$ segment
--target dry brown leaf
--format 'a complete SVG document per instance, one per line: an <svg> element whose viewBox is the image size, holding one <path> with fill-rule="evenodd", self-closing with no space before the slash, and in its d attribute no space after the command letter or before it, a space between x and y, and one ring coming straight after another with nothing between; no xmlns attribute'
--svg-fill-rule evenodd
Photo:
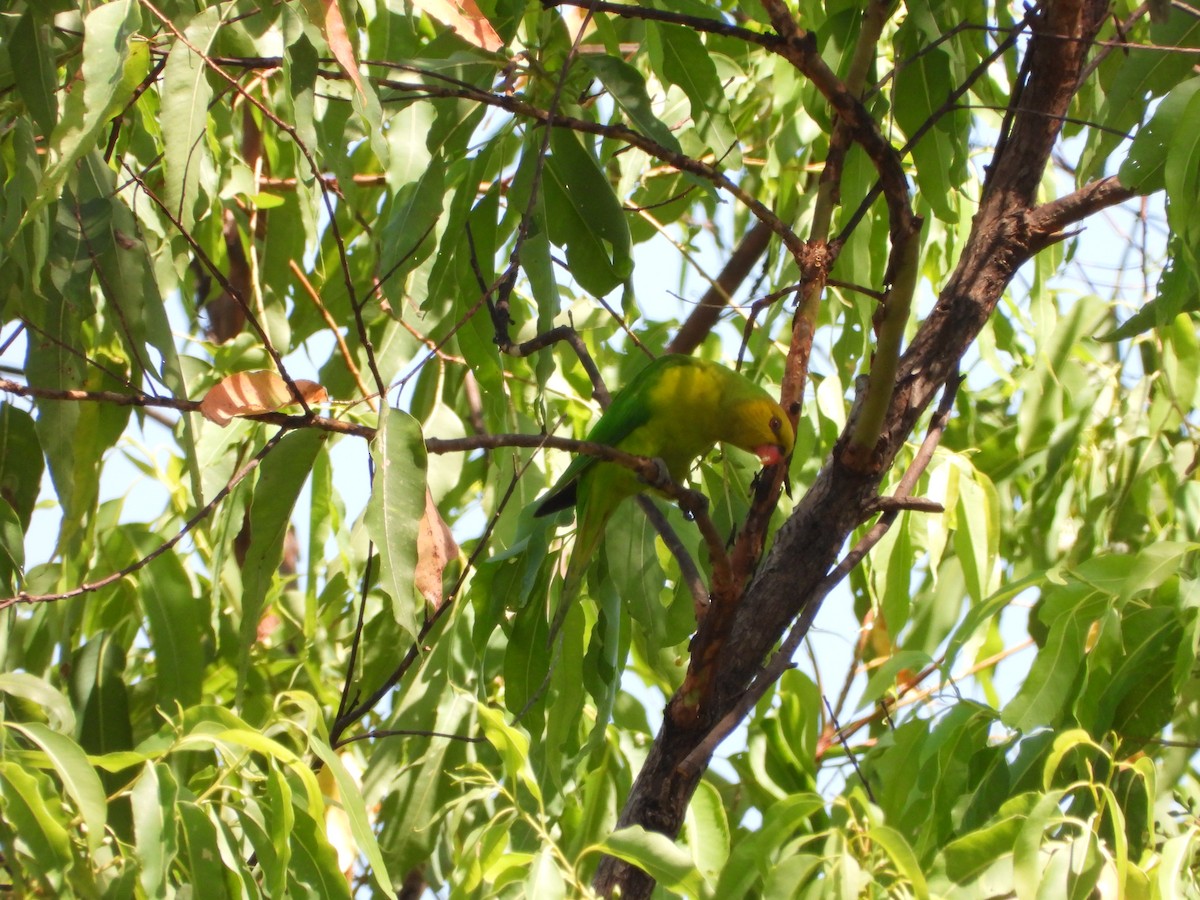
<svg viewBox="0 0 1200 900"><path fill-rule="evenodd" d="M325 10L324 31L326 40L335 58L340 66L354 83L360 95L365 99L366 93L359 71L352 43L349 37L337 0L322 0Z"/></svg>
<svg viewBox="0 0 1200 900"><path fill-rule="evenodd" d="M226 426L234 416L271 412L294 401L286 383L277 373L270 371L236 373L225 378L209 390L200 404L200 412L207 418L222 427ZM306 380L296 380L295 385L307 403L319 403L328 399L328 394L320 384Z"/></svg>
<svg viewBox="0 0 1200 900"><path fill-rule="evenodd" d="M448 526L441 517L427 487L425 509L419 524L417 542L417 560L414 571L414 585L435 611L443 603L443 572L449 560L457 556L459 549Z"/></svg>
<svg viewBox="0 0 1200 900"><path fill-rule="evenodd" d="M450 27L463 39L483 49L494 52L502 48L504 44L487 19L473 0L413 0L413 5L440 22Z"/></svg>
<svg viewBox="0 0 1200 900"><path fill-rule="evenodd" d="M222 344L233 339L243 330L246 316L244 307L229 290L223 289L218 295L204 303L204 311L208 320L206 335L212 342ZM252 295L252 272L238 230L236 217L232 209L224 209L222 231L228 258L227 282L230 288L243 298Z"/></svg>

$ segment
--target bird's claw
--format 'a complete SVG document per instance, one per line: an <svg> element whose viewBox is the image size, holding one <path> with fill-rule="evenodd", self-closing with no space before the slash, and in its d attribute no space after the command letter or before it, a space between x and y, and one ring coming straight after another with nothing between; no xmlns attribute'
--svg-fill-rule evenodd
<svg viewBox="0 0 1200 900"><path fill-rule="evenodd" d="M654 467L654 476L647 478L643 473L639 479L651 487L660 488L670 483L671 479L670 471L664 460L658 457L653 457L650 461Z"/></svg>

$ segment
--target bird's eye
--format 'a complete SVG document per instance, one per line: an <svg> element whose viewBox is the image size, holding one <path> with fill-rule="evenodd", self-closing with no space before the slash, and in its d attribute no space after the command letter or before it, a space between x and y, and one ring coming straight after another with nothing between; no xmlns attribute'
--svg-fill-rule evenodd
<svg viewBox="0 0 1200 900"><path fill-rule="evenodd" d="M770 423L770 427L773 433L778 434L780 430L781 426L781 420L776 416L771 418Z"/></svg>

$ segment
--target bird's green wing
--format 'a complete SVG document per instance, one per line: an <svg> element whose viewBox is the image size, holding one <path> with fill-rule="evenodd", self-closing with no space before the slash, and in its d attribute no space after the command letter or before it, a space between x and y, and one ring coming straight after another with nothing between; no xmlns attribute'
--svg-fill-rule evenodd
<svg viewBox="0 0 1200 900"><path fill-rule="evenodd" d="M634 430L651 420L654 410L648 400L650 389L663 377L663 373L677 365L688 364L687 357L663 357L643 369L623 388L615 395L611 404L587 435L585 440L617 448ZM543 516L574 506L576 497L575 487L577 479L597 463L596 457L580 454L571 463L534 512L536 516Z"/></svg>

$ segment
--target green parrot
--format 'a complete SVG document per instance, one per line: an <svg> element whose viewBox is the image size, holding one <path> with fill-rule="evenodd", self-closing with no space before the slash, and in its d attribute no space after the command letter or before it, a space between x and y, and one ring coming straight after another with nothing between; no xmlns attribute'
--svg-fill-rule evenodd
<svg viewBox="0 0 1200 900"><path fill-rule="evenodd" d="M666 355L651 363L613 397L611 404L587 435L588 441L615 447L631 454L663 460L673 482L683 482L694 460L720 441L756 454L765 466L778 463L792 452L794 436L791 424L781 407L765 390L738 373L717 363L682 355ZM577 594L604 533L606 523L621 501L647 488L631 469L586 455L577 456L535 510L534 516L543 516L576 506L578 528L551 635L552 639L568 607Z"/></svg>

